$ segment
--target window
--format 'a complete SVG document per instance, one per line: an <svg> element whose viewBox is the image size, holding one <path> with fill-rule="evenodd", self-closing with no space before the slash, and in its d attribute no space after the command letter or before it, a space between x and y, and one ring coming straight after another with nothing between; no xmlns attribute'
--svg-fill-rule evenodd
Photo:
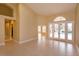
<svg viewBox="0 0 79 59"><path fill-rule="evenodd" d="M60 39L65 39L65 23L61 23L60 26L60 33L59 31L60 35Z"/></svg>
<svg viewBox="0 0 79 59"><path fill-rule="evenodd" d="M38 28L38 39L41 39L42 37L42 36L46 35L46 25L41 25L43 26L39 25Z"/></svg>
<svg viewBox="0 0 79 59"><path fill-rule="evenodd" d="M44 24L42 27L42 32L46 32L46 26Z"/></svg>
<svg viewBox="0 0 79 59"><path fill-rule="evenodd" d="M41 32L41 26L38 26L38 32Z"/></svg>
<svg viewBox="0 0 79 59"><path fill-rule="evenodd" d="M38 28L38 40L41 40L41 25L39 25Z"/></svg>
<svg viewBox="0 0 79 59"><path fill-rule="evenodd" d="M68 40L72 40L72 23L68 23L67 26L67 30L68 34L67 32L67 38Z"/></svg>
<svg viewBox="0 0 79 59"><path fill-rule="evenodd" d="M52 39L53 34L52 30L53 32L53 24L51 22L49 25L49 37L51 37Z"/></svg>
<svg viewBox="0 0 79 59"><path fill-rule="evenodd" d="M58 24L54 24L54 38L58 38L58 33L59 29Z"/></svg>
<svg viewBox="0 0 79 59"><path fill-rule="evenodd" d="M49 23L49 37L54 39L68 41L72 41L73 39L72 34L73 36L73 22L69 20L66 20L64 17L60 16L58 17L56 17L52 23Z"/></svg>
<svg viewBox="0 0 79 59"><path fill-rule="evenodd" d="M58 17L57 17L53 20L56 21L65 21L66 19L64 17L60 16Z"/></svg>

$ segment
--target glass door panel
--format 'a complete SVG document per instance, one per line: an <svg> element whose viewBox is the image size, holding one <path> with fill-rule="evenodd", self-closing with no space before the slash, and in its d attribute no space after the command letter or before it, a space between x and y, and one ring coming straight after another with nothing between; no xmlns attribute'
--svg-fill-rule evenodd
<svg viewBox="0 0 79 59"><path fill-rule="evenodd" d="M41 26L38 26L38 32L41 32Z"/></svg>
<svg viewBox="0 0 79 59"><path fill-rule="evenodd" d="M67 38L68 40L72 40L72 23L67 23Z"/></svg>
<svg viewBox="0 0 79 59"><path fill-rule="evenodd" d="M65 39L65 23L60 23L59 28L60 26L59 31L60 40L61 39Z"/></svg>
<svg viewBox="0 0 79 59"><path fill-rule="evenodd" d="M73 25L72 22L54 22L50 24L49 27L49 36L55 39L62 40L66 40L64 41L68 40L72 40Z"/></svg>
<svg viewBox="0 0 79 59"><path fill-rule="evenodd" d="M39 24L38 29L38 40L42 39L41 38L41 30L42 32L41 27Z"/></svg>
<svg viewBox="0 0 79 59"><path fill-rule="evenodd" d="M42 26L42 32L45 33L46 31L46 26L44 26L46 25Z"/></svg>
<svg viewBox="0 0 79 59"><path fill-rule="evenodd" d="M59 28L58 24L54 24L54 38L58 38L59 34L58 35L59 29Z"/></svg>
<svg viewBox="0 0 79 59"><path fill-rule="evenodd" d="M52 39L53 33L53 29L52 24L49 24L49 37L51 37Z"/></svg>

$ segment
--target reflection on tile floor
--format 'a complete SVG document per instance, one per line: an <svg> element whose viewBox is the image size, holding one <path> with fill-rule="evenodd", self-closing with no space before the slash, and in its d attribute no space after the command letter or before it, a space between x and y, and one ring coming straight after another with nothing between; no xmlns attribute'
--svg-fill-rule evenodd
<svg viewBox="0 0 79 59"><path fill-rule="evenodd" d="M58 41L54 41L54 40L47 39L44 37L41 38L37 40L35 40L22 44L17 44L12 41L6 43L6 46L0 47L0 55L5 56L78 56L78 53L75 46L72 44Z"/></svg>

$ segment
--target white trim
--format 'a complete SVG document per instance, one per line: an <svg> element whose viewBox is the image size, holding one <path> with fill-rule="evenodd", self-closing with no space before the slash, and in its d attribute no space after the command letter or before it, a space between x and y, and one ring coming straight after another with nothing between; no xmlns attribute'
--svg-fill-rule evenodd
<svg viewBox="0 0 79 59"><path fill-rule="evenodd" d="M0 17L4 17L2 18L7 19L16 20L14 19L16 18L7 16L3 15L0 15Z"/></svg>
<svg viewBox="0 0 79 59"><path fill-rule="evenodd" d="M4 41L3 43L0 43L0 46L4 46L5 45Z"/></svg>
<svg viewBox="0 0 79 59"><path fill-rule="evenodd" d="M36 38L31 38L31 39L20 41L19 40L19 44L21 44L29 42L33 40L36 40Z"/></svg>

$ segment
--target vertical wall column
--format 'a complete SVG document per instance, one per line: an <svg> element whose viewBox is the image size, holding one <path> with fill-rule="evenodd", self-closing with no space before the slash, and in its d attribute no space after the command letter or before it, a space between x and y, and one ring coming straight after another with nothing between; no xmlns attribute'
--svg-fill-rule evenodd
<svg viewBox="0 0 79 59"><path fill-rule="evenodd" d="M77 4L76 15L76 24L75 22L76 26L76 43L79 48L79 4Z"/></svg>
<svg viewBox="0 0 79 59"><path fill-rule="evenodd" d="M5 22L4 24L4 19L1 15L0 17L0 46L4 45L5 43L4 42L5 36L4 31L5 33L5 26L4 28Z"/></svg>

